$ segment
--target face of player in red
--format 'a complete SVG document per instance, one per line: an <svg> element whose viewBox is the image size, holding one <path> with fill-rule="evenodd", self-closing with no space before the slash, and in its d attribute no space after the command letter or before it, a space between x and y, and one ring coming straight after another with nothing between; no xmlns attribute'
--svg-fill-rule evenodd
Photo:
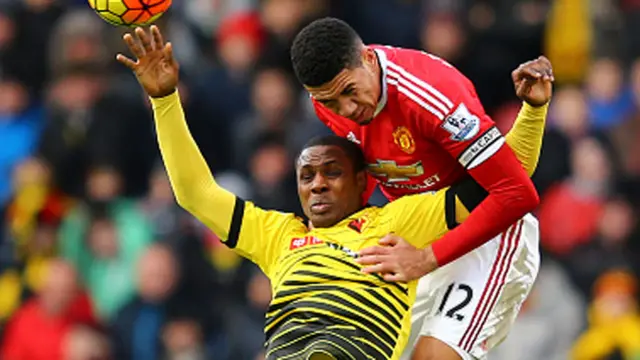
<svg viewBox="0 0 640 360"><path fill-rule="evenodd" d="M343 70L330 81L327 83L317 87L306 87L315 100L319 102L338 115L345 117L361 125L365 125L369 123L374 116L377 107L381 89L380 78L380 68L377 57L374 50L369 48L363 48L362 53L362 65L351 69L347 68Z"/></svg>
<svg viewBox="0 0 640 360"><path fill-rule="evenodd" d="M361 197L366 187L366 176L364 171L356 172L351 161L344 151L339 146L314 146L304 150L298 159L297 174L298 192L303 211L310 220L314 227L331 227L362 208Z"/></svg>

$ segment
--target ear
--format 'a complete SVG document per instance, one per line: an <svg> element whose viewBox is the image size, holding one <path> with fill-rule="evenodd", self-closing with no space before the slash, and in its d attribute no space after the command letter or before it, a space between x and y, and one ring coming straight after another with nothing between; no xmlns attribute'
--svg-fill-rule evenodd
<svg viewBox="0 0 640 360"><path fill-rule="evenodd" d="M363 46L361 51L361 55L363 63L364 64L368 67L370 67L376 63L377 58L374 49L370 48L366 46Z"/></svg>

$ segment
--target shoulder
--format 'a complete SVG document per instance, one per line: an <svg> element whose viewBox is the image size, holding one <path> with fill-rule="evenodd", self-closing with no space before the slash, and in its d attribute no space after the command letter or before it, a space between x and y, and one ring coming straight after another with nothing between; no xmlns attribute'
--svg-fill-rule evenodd
<svg viewBox="0 0 640 360"><path fill-rule="evenodd" d="M389 52L387 59L387 77L407 85L412 85L424 91L443 103L448 104L452 102L451 97L455 97L455 93L461 86L464 87L470 85L469 80L456 68L445 60L432 54L419 50L400 48L395 48Z"/></svg>
<svg viewBox="0 0 640 360"><path fill-rule="evenodd" d="M426 197L433 197L438 193L435 191L427 191L420 193L405 195L397 199L386 204L381 210L381 216L388 216L392 217L397 216L401 216L409 208L415 207L417 203Z"/></svg>

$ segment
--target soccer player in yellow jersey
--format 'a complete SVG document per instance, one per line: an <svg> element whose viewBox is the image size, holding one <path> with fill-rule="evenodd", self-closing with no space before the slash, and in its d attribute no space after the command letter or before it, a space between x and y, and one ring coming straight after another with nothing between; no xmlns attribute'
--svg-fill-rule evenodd
<svg viewBox="0 0 640 360"><path fill-rule="evenodd" d="M355 261L356 251L376 244L380 238L390 233L396 233L416 247L424 247L441 237L448 229L447 224L464 221L469 211L462 205L477 202L476 195L482 196L482 189L474 182L464 182L451 188L434 193L406 196L383 207L362 207L361 197L366 185L365 160L357 145L345 139L332 136L311 140L299 156L296 163L299 197L304 211L312 225L308 227L303 221L292 214L263 210L220 187L211 174L188 129L176 87L178 83L178 65L173 57L171 43L165 43L157 27L153 26L150 34L139 28L135 31L136 39L128 33L124 38L137 60L118 55L118 60L133 70L143 88L151 98L162 156L178 203L214 231L225 244L258 265L271 281L274 296L267 313L265 326L267 359L398 359L405 345L410 327L410 310L415 297L416 282L402 283L387 282L379 274L365 274ZM529 118L522 111L507 138L530 175L536 166L544 121ZM466 198L456 199L456 192L464 193ZM521 126L528 121L538 126Z"/></svg>

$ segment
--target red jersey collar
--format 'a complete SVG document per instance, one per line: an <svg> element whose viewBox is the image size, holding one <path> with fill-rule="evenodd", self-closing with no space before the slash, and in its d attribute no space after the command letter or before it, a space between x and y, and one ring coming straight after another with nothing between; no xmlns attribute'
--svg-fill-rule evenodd
<svg viewBox="0 0 640 360"><path fill-rule="evenodd" d="M381 71L381 92L382 92L381 96L380 101L374 113L375 118L384 108L387 102L388 95L387 92L387 71L388 61L385 52L379 49L374 49L375 52L378 58L379 63Z"/></svg>

